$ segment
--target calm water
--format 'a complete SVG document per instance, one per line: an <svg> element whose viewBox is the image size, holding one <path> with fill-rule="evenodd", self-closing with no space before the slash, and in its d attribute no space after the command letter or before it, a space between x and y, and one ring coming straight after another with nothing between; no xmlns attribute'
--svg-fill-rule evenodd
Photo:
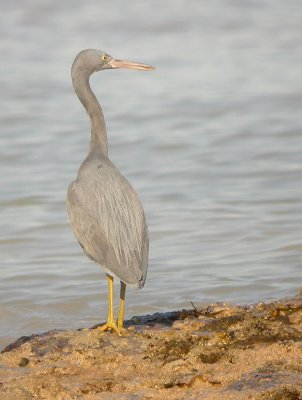
<svg viewBox="0 0 302 400"><path fill-rule="evenodd" d="M71 87L70 67L76 53L85 48L101 48L119 58L127 58L156 65L157 72L107 71L92 77L92 86L102 103L107 122L111 158L129 179L140 194L149 223L151 242L149 275L143 291L128 290L127 317L137 314L181 308L205 302L226 300L246 303L294 294L301 285L302 243L302 183L302 94L301 1L265 0L240 1L218 0L207 2L178 0L168 1L102 1L1 1L0 31L1 64L0 207L1 217L0 344L4 345L19 336L56 328L91 326L106 318L107 307L105 274L84 256L69 227L65 209L66 189L86 154L89 140L88 120Z"/></svg>

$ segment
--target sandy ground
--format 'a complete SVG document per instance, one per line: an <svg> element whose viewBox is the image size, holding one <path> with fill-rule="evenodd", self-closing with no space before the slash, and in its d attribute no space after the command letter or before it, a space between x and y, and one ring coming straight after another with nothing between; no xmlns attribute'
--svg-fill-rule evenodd
<svg viewBox="0 0 302 400"><path fill-rule="evenodd" d="M121 399L161 399L254 400L302 400L302 293L296 297L267 304L261 303L246 307L216 304L180 311L134 318L127 322L128 333L121 338L112 333L101 333L97 327L75 331L53 331L20 339L6 348L0 355L0 400L37 399L67 400L72 399L102 400Z"/></svg>

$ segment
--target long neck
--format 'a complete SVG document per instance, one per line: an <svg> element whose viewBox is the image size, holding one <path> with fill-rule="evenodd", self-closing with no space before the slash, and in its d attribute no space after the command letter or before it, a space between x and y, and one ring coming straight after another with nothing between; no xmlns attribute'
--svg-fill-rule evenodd
<svg viewBox="0 0 302 400"><path fill-rule="evenodd" d="M90 154L101 154L107 156L108 152L107 135L106 127L103 112L101 107L99 103L91 89L89 84L89 80L90 74L83 70L77 69L76 71L72 71L72 79L74 88L77 95L82 104L86 110L90 118L91 124L91 133L90 150Z"/></svg>

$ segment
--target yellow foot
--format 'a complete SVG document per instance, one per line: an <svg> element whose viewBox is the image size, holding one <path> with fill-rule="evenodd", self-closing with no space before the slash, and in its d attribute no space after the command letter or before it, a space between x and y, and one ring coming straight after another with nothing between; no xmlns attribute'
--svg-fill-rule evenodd
<svg viewBox="0 0 302 400"><path fill-rule="evenodd" d="M118 325L114 322L116 321L107 321L107 323L97 329L101 330L100 331L104 332L108 330L114 331L115 332L120 336L121 336L127 332L123 327L118 327Z"/></svg>
<svg viewBox="0 0 302 400"><path fill-rule="evenodd" d="M120 332L122 332L120 333L124 335L128 333L127 329L123 327L125 326L124 325L120 325L118 324L118 320L116 320L116 325L117 325Z"/></svg>

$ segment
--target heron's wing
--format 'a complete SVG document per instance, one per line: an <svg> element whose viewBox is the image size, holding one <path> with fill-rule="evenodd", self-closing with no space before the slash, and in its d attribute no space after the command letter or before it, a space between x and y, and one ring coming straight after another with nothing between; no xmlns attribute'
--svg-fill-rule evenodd
<svg viewBox="0 0 302 400"><path fill-rule="evenodd" d="M77 238L87 255L92 259L103 266L106 271L116 276L126 283L139 287L143 286L146 278L148 254L148 235L143 208L137 194L129 183L111 163L93 162L81 169L78 178L69 186L67 197L67 205L70 221Z"/></svg>

